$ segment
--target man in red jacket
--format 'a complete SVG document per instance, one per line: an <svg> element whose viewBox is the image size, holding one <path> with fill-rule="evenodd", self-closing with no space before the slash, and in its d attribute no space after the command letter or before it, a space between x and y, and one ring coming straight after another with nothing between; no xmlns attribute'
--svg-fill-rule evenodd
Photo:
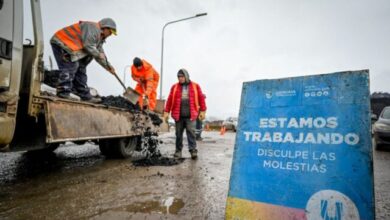
<svg viewBox="0 0 390 220"><path fill-rule="evenodd" d="M167 121L170 113L175 122L176 136L176 149L174 157L181 158L183 145L183 133L185 128L187 136L189 149L192 159L197 159L197 153L195 135L195 122L198 116L200 120L205 120L206 106L205 99L200 86L196 83L190 80L188 72L184 69L180 69L177 74L179 83L174 84L171 88L170 93L165 107L164 116L165 121Z"/></svg>

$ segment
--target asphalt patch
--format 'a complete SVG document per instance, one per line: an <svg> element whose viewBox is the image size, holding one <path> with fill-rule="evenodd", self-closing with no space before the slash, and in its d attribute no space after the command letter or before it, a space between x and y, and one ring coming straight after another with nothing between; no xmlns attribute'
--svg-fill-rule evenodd
<svg viewBox="0 0 390 220"><path fill-rule="evenodd" d="M142 167L149 166L172 166L177 165L181 163L186 159L182 158L177 158L179 159L173 158L164 157L160 156L162 157L157 157L147 158L142 160L134 161L132 162L134 166L144 166Z"/></svg>

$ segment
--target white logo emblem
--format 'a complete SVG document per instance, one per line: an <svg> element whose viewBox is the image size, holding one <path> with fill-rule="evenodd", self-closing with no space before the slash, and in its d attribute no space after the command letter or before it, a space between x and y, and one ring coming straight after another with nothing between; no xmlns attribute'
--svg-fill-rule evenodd
<svg viewBox="0 0 390 220"><path fill-rule="evenodd" d="M347 220L360 219L358 210L352 200L345 195L337 191L331 190L323 190L318 192L311 196L307 203L306 208L306 216L308 220Z"/></svg>

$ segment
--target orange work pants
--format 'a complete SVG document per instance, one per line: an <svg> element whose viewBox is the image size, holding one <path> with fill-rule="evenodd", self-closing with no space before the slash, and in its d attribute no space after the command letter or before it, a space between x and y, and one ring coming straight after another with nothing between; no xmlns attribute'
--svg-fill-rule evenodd
<svg viewBox="0 0 390 220"><path fill-rule="evenodd" d="M153 81L153 86L152 91L148 97L149 104L148 105L149 110L153 111L155 109L156 105L157 92L156 91L158 83L154 82ZM144 95L145 91L142 84L138 83L137 84L135 88L135 89L140 95L140 97L138 101L139 104L141 109L143 109L143 100L142 96Z"/></svg>

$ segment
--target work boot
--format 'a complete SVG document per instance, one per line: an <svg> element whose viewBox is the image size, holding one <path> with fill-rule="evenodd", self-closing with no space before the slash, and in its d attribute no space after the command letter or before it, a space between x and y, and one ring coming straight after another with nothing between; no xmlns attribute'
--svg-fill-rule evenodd
<svg viewBox="0 0 390 220"><path fill-rule="evenodd" d="M197 159L197 150L192 150L191 152L190 150L191 158L191 159L195 159L193 160Z"/></svg>
<svg viewBox="0 0 390 220"><path fill-rule="evenodd" d="M102 101L102 99L97 97L92 97L89 99L84 99L82 100L88 102L93 103L101 103Z"/></svg>
<svg viewBox="0 0 390 220"><path fill-rule="evenodd" d="M182 158L182 152L180 151L176 151L174 154L174 158Z"/></svg>
<svg viewBox="0 0 390 220"><path fill-rule="evenodd" d="M197 141L202 141L204 139L202 137L198 136L196 138Z"/></svg>
<svg viewBox="0 0 390 220"><path fill-rule="evenodd" d="M57 97L64 99L66 99L74 101L78 101L80 100L76 100L78 99L73 97L68 93L57 93Z"/></svg>

